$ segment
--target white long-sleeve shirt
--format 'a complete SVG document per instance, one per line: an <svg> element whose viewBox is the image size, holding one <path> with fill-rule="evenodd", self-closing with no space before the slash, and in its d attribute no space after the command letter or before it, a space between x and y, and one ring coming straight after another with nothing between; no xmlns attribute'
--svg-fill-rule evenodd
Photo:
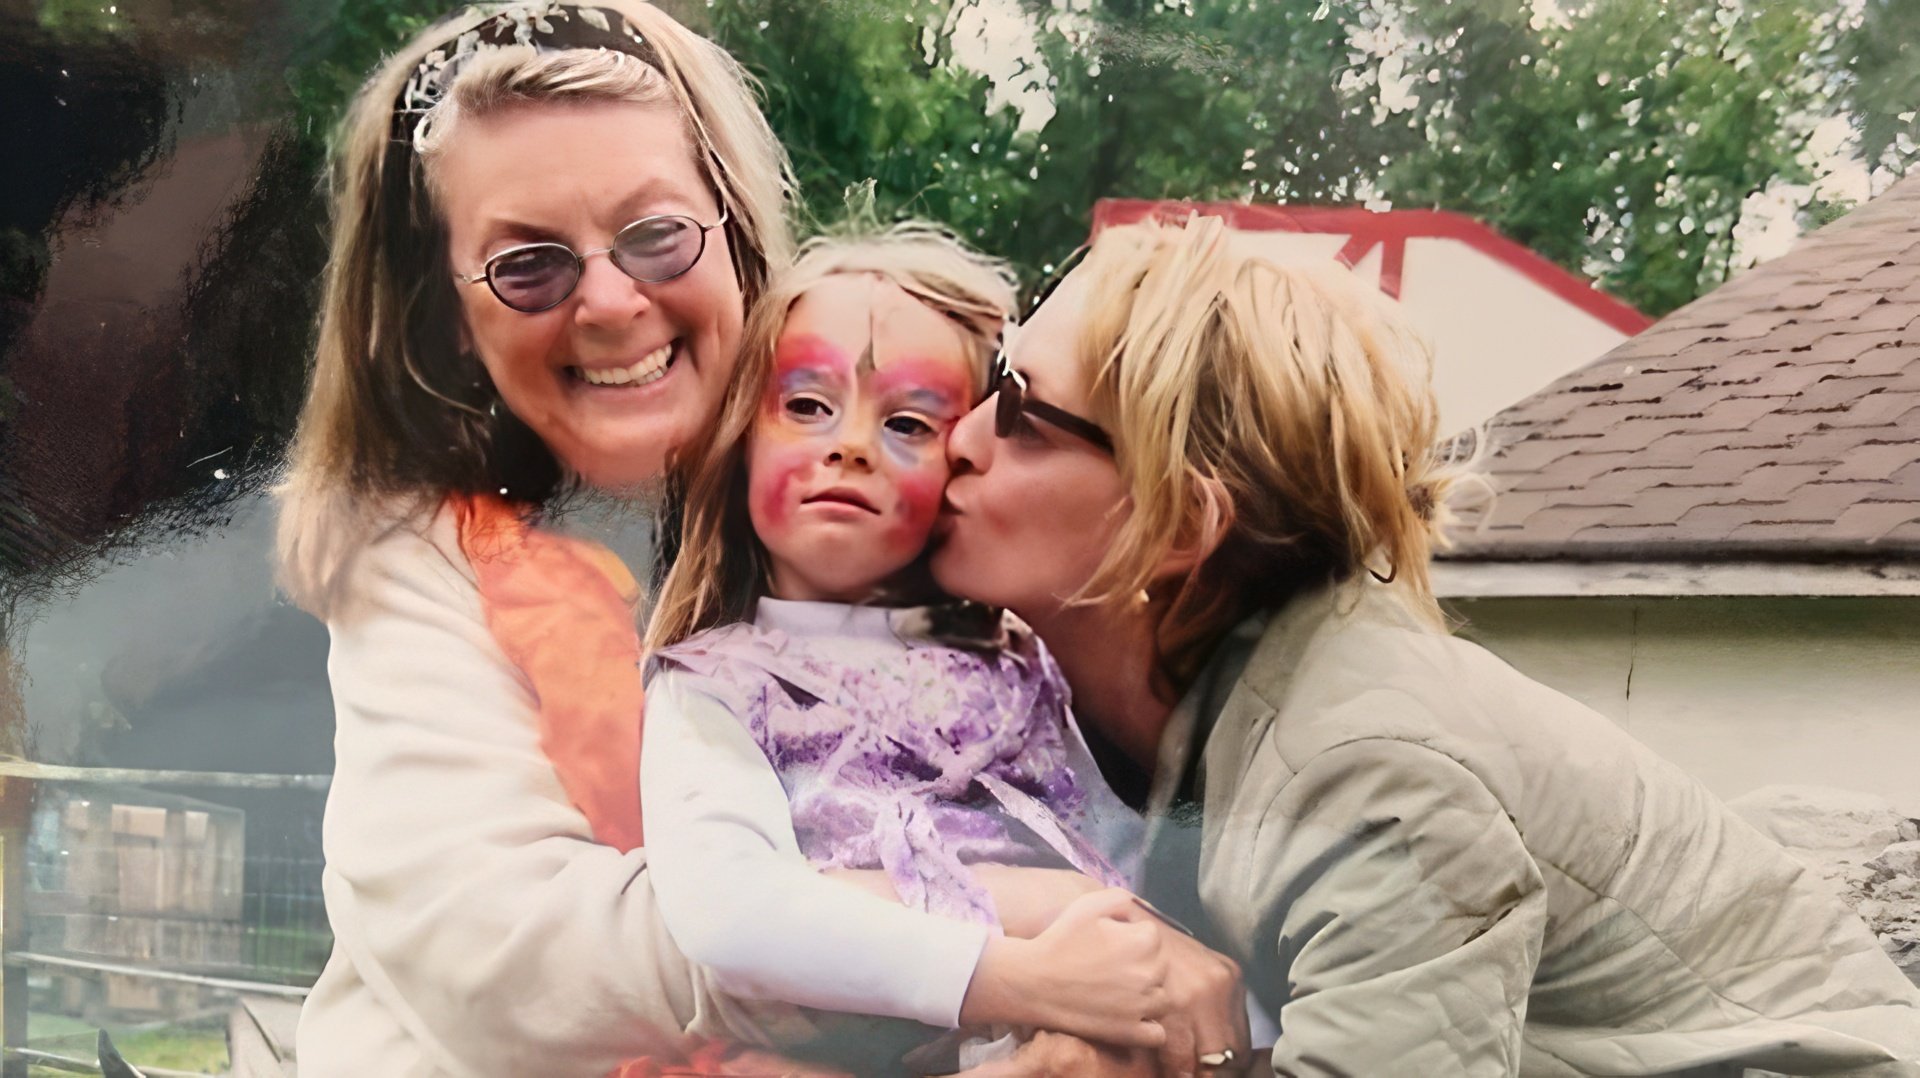
<svg viewBox="0 0 1920 1078"><path fill-rule="evenodd" d="M624 853L593 841L587 820L571 805L538 742L536 705L526 681L495 645L449 512L396 528L367 545L348 566L330 628L329 672L336 711L336 767L324 821L324 892L335 949L302 1013L297 1046L303 1078L602 1075L621 1061L672 1047L685 1027L732 1005L711 995L667 935L654 900L646 850Z"/></svg>

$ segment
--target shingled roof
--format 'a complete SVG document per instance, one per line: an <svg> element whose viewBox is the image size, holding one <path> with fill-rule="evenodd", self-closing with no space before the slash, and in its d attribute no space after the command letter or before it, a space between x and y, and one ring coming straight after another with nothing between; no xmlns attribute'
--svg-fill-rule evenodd
<svg viewBox="0 0 1920 1078"><path fill-rule="evenodd" d="M1456 530L1453 560L1813 560L1920 558L1920 177L1912 177L1801 241L1793 250L1682 308L1596 361L1496 416L1489 427L1495 449L1484 463L1498 496Z"/></svg>

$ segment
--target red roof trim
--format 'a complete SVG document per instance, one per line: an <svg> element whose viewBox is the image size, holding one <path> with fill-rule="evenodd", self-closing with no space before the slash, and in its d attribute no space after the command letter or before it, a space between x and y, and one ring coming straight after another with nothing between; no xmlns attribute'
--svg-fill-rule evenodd
<svg viewBox="0 0 1920 1078"><path fill-rule="evenodd" d="M1372 211L1361 208L1300 207L1223 202L1187 202L1174 200L1101 199L1094 208L1094 230L1156 217L1165 219L1192 212L1225 218L1231 227L1251 231L1282 231L1347 235L1351 238L1340 254L1354 264L1376 245L1384 245L1381 286L1389 294L1398 297L1406 240L1413 238L1454 239L1504 264L1613 329L1631 336L1653 324L1654 319L1478 221L1449 211L1429 210Z"/></svg>

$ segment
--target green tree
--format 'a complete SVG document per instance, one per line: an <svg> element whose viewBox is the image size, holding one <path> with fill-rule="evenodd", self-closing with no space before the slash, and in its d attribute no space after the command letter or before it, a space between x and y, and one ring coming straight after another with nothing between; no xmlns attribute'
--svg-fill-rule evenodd
<svg viewBox="0 0 1920 1078"><path fill-rule="evenodd" d="M1406 135L1377 130L1337 84L1348 53L1341 16L1319 0L1236 0L1184 9L1145 0L1111 0L1080 12L1026 4L1034 49L1012 89L1040 95L1053 114L1042 128L1023 127L1014 107L993 107L994 85L959 61L970 15L982 15L978 0L871 0L855 4L784 0L721 0L711 7L712 32L766 84L769 117L790 149L815 217L831 218L846 185L871 178L882 211L933 217L1034 273L1084 239L1092 206L1101 197L1265 198L1317 202L1352 200L1379 170L1383 149L1408 142Z"/></svg>
<svg viewBox="0 0 1920 1078"><path fill-rule="evenodd" d="M1787 0L1746 6L1737 0L1598 0L1576 17L1542 21L1532 6L1511 0L1454 4L1442 0L1406 13L1432 43L1413 70L1435 76L1440 93L1421 103L1426 145L1390 166L1380 184L1397 202L1438 206L1472 214L1650 312L1664 313L1719 285L1736 268L1734 231L1746 197L1778 183L1809 183L1816 167L1803 151L1816 124L1844 110L1834 93L1839 66L1832 52L1839 13L1827 0Z"/></svg>
<svg viewBox="0 0 1920 1078"><path fill-rule="evenodd" d="M990 7L987 0L709 0L673 8L727 48L764 82L768 114L793 156L811 217L838 218L847 186L870 180L881 212L933 217L1033 274L1083 239L1093 203L1101 197L1247 199L1305 204L1352 204L1383 196L1396 205L1445 208L1473 215L1651 312L1662 313L1717 285L1738 265L1734 229L1749 194L1819 178L1807 139L1822 120L1850 115L1861 131L1854 155L1899 173L1914 156L1914 110L1920 106L1920 0L1867 0L1856 10L1824 0L1594 0L1560 9L1546 0L1033 0ZM348 0L293 81L303 116L322 131L377 56L442 9L435 0ZM1031 44L1023 69L999 86L966 63L981 16L1026 18ZM1038 126L1004 101L1025 93L1042 97L1052 117ZM1804 212L1810 225L1843 209L1808 197Z"/></svg>

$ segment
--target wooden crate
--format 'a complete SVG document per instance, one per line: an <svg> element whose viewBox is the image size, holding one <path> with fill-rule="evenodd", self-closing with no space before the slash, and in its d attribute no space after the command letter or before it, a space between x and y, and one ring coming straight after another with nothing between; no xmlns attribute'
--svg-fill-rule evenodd
<svg viewBox="0 0 1920 1078"><path fill-rule="evenodd" d="M53 848L37 850L36 890L29 899L33 950L184 971L230 971L246 960L243 897L246 816L239 810L164 793L126 788L73 786L61 789L37 810L49 814L35 830L36 841ZM87 1013L102 1007L120 1016L151 1016L204 1006L199 989L121 975L83 976L61 974L55 997L68 1013Z"/></svg>

